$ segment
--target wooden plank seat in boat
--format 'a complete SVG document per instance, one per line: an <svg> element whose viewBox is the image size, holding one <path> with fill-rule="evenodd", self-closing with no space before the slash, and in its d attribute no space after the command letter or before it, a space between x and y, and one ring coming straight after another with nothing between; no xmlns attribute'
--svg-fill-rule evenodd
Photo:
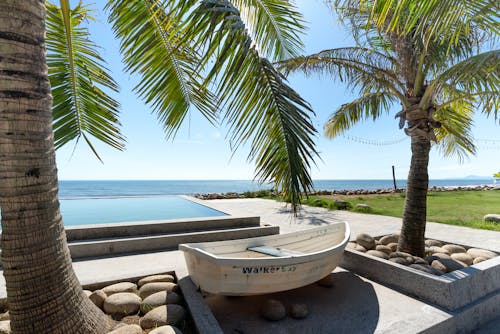
<svg viewBox="0 0 500 334"><path fill-rule="evenodd" d="M267 246L258 246L254 247L251 247L247 248L247 250L276 257L291 256L304 255L304 253L296 251L284 249L279 247Z"/></svg>

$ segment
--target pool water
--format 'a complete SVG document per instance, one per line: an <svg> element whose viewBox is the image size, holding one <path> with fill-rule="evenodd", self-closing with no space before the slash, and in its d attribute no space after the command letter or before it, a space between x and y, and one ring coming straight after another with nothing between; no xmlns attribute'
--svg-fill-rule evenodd
<svg viewBox="0 0 500 334"><path fill-rule="evenodd" d="M67 226L114 223L121 222L125 222L191 218L221 216L226 216L226 214L178 196L155 196L153 197L129 197L107 198L64 199L60 200L60 207L65 227Z"/></svg>

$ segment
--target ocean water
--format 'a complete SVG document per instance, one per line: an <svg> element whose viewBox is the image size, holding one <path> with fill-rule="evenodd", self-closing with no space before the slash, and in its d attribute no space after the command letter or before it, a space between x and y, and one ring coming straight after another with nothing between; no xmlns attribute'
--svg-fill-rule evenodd
<svg viewBox="0 0 500 334"><path fill-rule="evenodd" d="M151 181L60 181L59 194L60 199L83 198L120 197L134 197L164 195L191 195L199 193L219 193L234 192L241 193L247 191L253 191L272 188L272 184L261 184L247 180L171 180ZM369 190L393 188L393 180L314 180L314 188L317 190L348 190L365 189ZM493 184L493 179L445 179L443 180L430 180L430 186L458 186L489 185ZM397 188L406 188L406 180L397 180Z"/></svg>

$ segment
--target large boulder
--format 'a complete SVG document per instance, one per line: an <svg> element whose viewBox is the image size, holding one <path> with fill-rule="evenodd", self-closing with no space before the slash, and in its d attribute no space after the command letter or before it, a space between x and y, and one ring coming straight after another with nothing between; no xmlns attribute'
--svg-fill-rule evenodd
<svg viewBox="0 0 500 334"><path fill-rule="evenodd" d="M137 313L140 307L142 299L134 293L126 292L116 293L108 297L104 300L103 307L104 311L108 314L128 315Z"/></svg>
<svg viewBox="0 0 500 334"><path fill-rule="evenodd" d="M129 282L121 282L104 287L102 290L108 296L113 295L111 294L126 292L135 293L137 290L137 285L133 283Z"/></svg>
<svg viewBox="0 0 500 334"><path fill-rule="evenodd" d="M363 234L358 234L356 238L356 242L363 247L368 250L374 249L376 245L375 240L372 236L368 235L369 234L361 233Z"/></svg>
<svg viewBox="0 0 500 334"><path fill-rule="evenodd" d="M154 275L148 276L143 278L138 281L138 286L139 288L148 283L161 282L174 282L174 278L172 275L166 274L157 274L159 275Z"/></svg>
<svg viewBox="0 0 500 334"><path fill-rule="evenodd" d="M489 222L500 223L500 214L488 214L484 216L484 220L485 222Z"/></svg>
<svg viewBox="0 0 500 334"><path fill-rule="evenodd" d="M149 329L166 325L175 325L185 319L186 315L186 311L182 306L175 304L169 304L160 306L148 312L140 321L140 326L144 329Z"/></svg>

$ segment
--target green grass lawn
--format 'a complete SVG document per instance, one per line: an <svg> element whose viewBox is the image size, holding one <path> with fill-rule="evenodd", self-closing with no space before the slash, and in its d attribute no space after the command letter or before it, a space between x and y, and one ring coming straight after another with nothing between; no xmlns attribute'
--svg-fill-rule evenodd
<svg viewBox="0 0 500 334"><path fill-rule="evenodd" d="M438 192L429 192L427 202L428 207L427 217L427 221L464 226L474 228L500 231L500 224L490 223L483 222L484 215L490 213L495 213L500 214L500 191L493 190L491 191L460 191ZM313 196L303 204L324 207L335 210L334 199L341 199L349 202L352 206L351 211L363 212L358 209L354 206L359 203L367 204L373 209L368 213L398 217L402 217L405 197L404 193L396 194L372 195L363 195L345 196L341 195L329 196Z"/></svg>

